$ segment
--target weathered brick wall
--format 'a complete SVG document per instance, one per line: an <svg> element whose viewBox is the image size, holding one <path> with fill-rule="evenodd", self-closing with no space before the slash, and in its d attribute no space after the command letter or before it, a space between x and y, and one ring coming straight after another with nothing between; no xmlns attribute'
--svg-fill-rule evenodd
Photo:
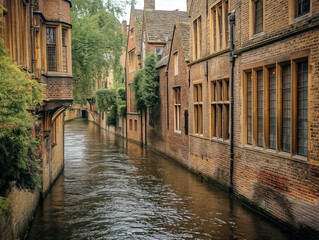
<svg viewBox="0 0 319 240"><path fill-rule="evenodd" d="M43 0L44 7L44 11L43 13L45 18L50 21L57 21L69 23L71 22L70 15L70 4L68 1L62 0Z"/></svg>
<svg viewBox="0 0 319 240"><path fill-rule="evenodd" d="M47 77L42 77L42 83L44 83L43 90L43 95L44 95L46 99L73 99L73 93L72 89L73 87L72 82L72 78L60 77L51 77L45 78Z"/></svg>

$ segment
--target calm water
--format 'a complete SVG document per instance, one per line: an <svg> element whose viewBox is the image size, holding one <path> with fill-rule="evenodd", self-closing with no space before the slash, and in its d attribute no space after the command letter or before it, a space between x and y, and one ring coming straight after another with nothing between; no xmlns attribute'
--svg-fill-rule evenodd
<svg viewBox="0 0 319 240"><path fill-rule="evenodd" d="M105 239L219 239L225 240L232 239L294 239L294 237L271 222L253 212L214 186L201 182L198 178L174 163L133 143L127 142L99 128L95 125L84 120L76 120L66 124L65 131L65 170L39 208L29 233L28 240Z"/></svg>

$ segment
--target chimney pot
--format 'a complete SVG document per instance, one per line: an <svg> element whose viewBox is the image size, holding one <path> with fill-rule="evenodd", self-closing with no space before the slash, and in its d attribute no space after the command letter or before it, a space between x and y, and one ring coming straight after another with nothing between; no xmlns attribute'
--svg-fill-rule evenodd
<svg viewBox="0 0 319 240"><path fill-rule="evenodd" d="M144 9L148 9L155 10L155 0L144 0Z"/></svg>

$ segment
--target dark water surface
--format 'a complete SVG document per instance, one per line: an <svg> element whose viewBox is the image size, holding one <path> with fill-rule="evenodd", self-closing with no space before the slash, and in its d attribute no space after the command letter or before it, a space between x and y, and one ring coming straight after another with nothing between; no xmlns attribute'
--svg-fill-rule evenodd
<svg viewBox="0 0 319 240"><path fill-rule="evenodd" d="M207 183L202 183L198 178L174 163L148 150L142 149L140 146L117 137L84 120L76 120L65 124L65 170L39 208L29 232L28 240L107 239L219 239L225 240L232 239L295 239L292 235L268 220L252 211L217 188Z"/></svg>

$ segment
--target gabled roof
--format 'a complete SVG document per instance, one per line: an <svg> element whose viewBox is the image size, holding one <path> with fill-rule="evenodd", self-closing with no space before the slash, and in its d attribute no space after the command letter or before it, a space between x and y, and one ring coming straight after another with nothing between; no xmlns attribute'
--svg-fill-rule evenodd
<svg viewBox="0 0 319 240"><path fill-rule="evenodd" d="M176 20L175 23L173 32L172 37L172 46L173 46L175 40L178 35L181 37L180 47L182 48L182 52L184 56L184 58L186 62L189 61L190 47L190 23L188 22L180 22ZM169 63L171 59L173 53L172 51L172 47L170 48L169 58L166 64L168 69L169 66Z"/></svg>
<svg viewBox="0 0 319 240"><path fill-rule="evenodd" d="M172 11L156 10L152 10L149 9L145 10L145 15L146 25L148 36L148 42L152 42L165 43L165 37L168 37L168 39L171 39L172 34L172 30L174 26L176 20L183 22L187 22L188 20L188 13L184 11Z"/></svg>
<svg viewBox="0 0 319 240"><path fill-rule="evenodd" d="M176 22L176 30L174 31L179 31L181 34L183 43L182 44L183 53L185 58L185 60L189 60L190 48L190 23L188 22Z"/></svg>
<svg viewBox="0 0 319 240"><path fill-rule="evenodd" d="M132 11L134 23L134 30L136 38L137 45L137 49L140 54L141 50L142 34L143 16L143 10L135 9L133 6Z"/></svg>

